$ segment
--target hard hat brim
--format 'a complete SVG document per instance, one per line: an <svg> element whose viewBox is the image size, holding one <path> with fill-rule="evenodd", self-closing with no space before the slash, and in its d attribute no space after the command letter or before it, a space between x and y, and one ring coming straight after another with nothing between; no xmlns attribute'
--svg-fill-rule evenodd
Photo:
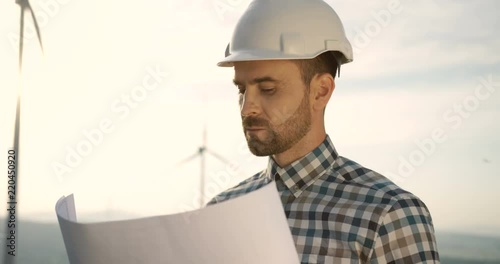
<svg viewBox="0 0 500 264"><path fill-rule="evenodd" d="M239 51L232 54L224 58L224 59L217 63L217 66L224 67L230 67L234 66L234 62L252 61L271 60L282 60L305 59L311 59L315 57L320 54L315 54L310 56L287 54L286 55L281 52L271 51L253 51L249 50L247 51Z"/></svg>

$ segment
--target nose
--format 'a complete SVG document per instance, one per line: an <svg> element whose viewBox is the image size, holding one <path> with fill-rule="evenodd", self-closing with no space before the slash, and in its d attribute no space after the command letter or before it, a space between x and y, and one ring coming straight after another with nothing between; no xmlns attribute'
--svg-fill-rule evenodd
<svg viewBox="0 0 500 264"><path fill-rule="evenodd" d="M260 103L259 105L257 94L251 89L246 89L246 91L242 94L240 94L240 96L239 100L241 116L243 117L250 116L255 116L260 114Z"/></svg>

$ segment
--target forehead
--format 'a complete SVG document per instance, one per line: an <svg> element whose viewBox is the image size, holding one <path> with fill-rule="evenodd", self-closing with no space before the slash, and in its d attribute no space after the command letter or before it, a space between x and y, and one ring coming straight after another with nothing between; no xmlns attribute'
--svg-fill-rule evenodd
<svg viewBox="0 0 500 264"><path fill-rule="evenodd" d="M287 83L301 80L300 72L297 64L289 60L265 60L261 61L234 62L234 69L235 73L234 78L235 83L252 83L256 80L265 79L272 79L280 82Z"/></svg>

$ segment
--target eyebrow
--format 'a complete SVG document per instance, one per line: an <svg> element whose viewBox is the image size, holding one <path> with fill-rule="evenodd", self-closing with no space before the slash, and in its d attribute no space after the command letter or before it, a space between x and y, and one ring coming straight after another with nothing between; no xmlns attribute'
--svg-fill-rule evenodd
<svg viewBox="0 0 500 264"><path fill-rule="evenodd" d="M249 84L253 84L265 82L270 82L279 83L281 82L269 76L263 76L265 77L261 77L255 78L249 82ZM242 85L243 83L241 81L234 79L233 80L234 85Z"/></svg>

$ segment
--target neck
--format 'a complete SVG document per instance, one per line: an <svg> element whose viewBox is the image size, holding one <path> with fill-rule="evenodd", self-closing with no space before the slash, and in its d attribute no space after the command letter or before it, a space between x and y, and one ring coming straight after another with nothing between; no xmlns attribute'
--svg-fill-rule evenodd
<svg viewBox="0 0 500 264"><path fill-rule="evenodd" d="M324 127L322 129L309 131L303 138L292 147L286 151L281 153L272 155L273 160L282 168L287 166L306 155L317 147L325 140L326 134Z"/></svg>

